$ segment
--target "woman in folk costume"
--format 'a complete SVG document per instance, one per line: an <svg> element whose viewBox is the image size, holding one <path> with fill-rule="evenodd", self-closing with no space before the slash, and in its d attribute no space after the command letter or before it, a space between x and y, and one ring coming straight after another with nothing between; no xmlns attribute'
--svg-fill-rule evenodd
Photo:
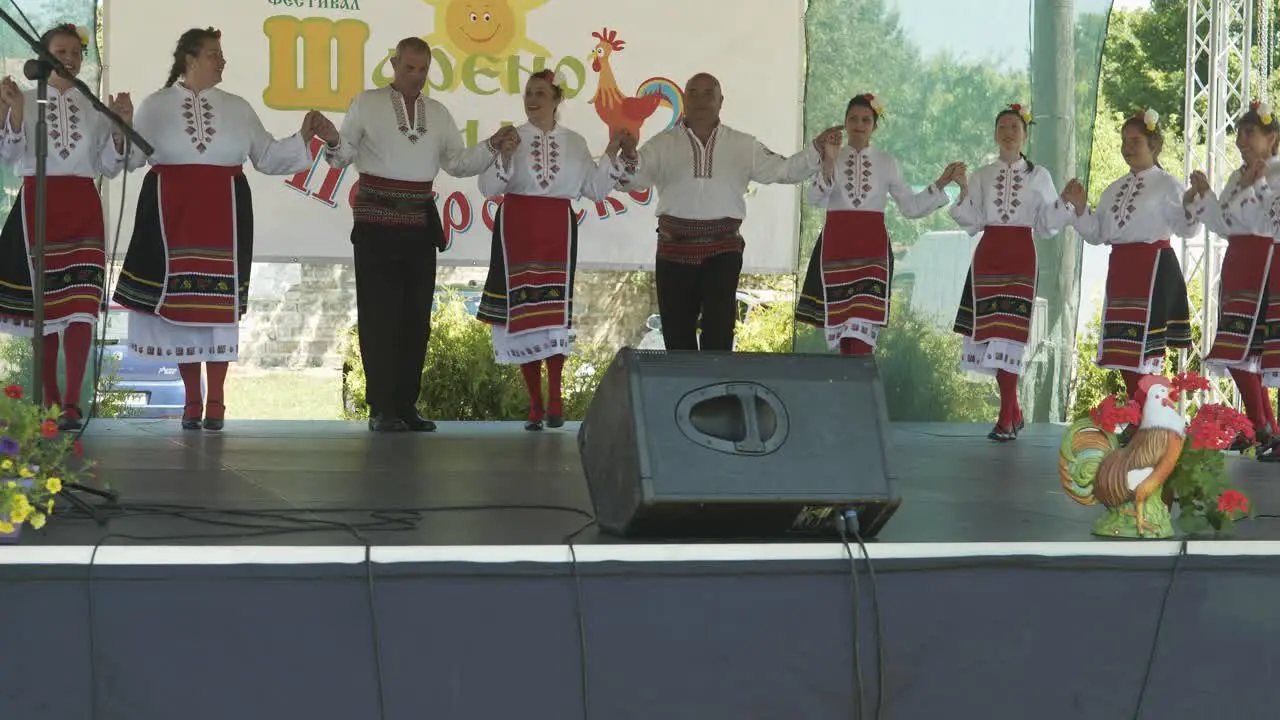
<svg viewBox="0 0 1280 720"><path fill-rule="evenodd" d="M217 88L225 66L218 30L191 29L179 37L166 87L145 99L136 113L135 128L155 148L139 194L133 234L113 300L130 309L129 346L143 360L178 362L186 393L183 427L220 430L224 423L224 383L229 363L238 357L238 323L246 309L253 250L252 198L242 167L248 159L258 171L272 175L291 175L311 166L308 141L327 120L312 111L306 115L300 132L282 140L273 139L247 101ZM207 369L208 400L201 398L201 362Z"/></svg>
<svg viewBox="0 0 1280 720"><path fill-rule="evenodd" d="M68 78L54 72L48 80L47 119L47 200L45 250L44 322L42 344L43 403L63 408L59 425L68 431L81 427L80 395L91 344L93 322L97 321L104 293L105 264L103 211L95 180L100 177L116 177L125 169L124 137L108 118L97 111ZM14 167L24 183L0 235L0 331L23 337L33 337L33 259L31 254L34 228L36 144L34 136L39 108L35 90L22 91L10 77L0 80L0 114L6 118L0 133L0 163ZM65 23L46 32L39 40L74 76L79 74L88 40L87 31ZM129 122L133 108L127 92L108 100L113 111ZM57 369L60 343L65 349L67 387L64 394L59 387ZM146 159L136 151L130 159L130 169L141 166Z"/></svg>
<svg viewBox="0 0 1280 720"><path fill-rule="evenodd" d="M1189 304L1181 267L1170 243L1170 236L1190 237L1198 233L1202 224L1183 208L1186 188L1158 164L1163 142L1158 113L1150 109L1126 120L1121 129L1122 155L1132 171L1109 186L1101 195L1097 209L1088 209L1085 189L1077 179L1069 182L1062 195L1075 207L1074 226L1088 244L1111 246L1100 337L1096 361L1098 367L1120 371L1130 398L1135 398L1142 376L1162 374L1167 348L1184 349L1191 347Z"/></svg>
<svg viewBox="0 0 1280 720"><path fill-rule="evenodd" d="M971 180L961 171L956 177L962 191L950 211L954 220L971 235L982 234L962 293L954 329L964 337L961 368L971 372L996 377L1001 399L999 418L988 438L1002 442L1014 440L1025 422L1017 396L1017 380L1024 367L1037 284L1037 256L1032 234L1054 236L1067 226L1075 210L1058 196L1048 170L1029 161L1022 152L1032 120L1031 114L1016 103L997 113L994 136L1000 152L997 160L976 170Z"/></svg>
<svg viewBox="0 0 1280 720"><path fill-rule="evenodd" d="M583 136L558 124L556 114L563 97L563 78L546 69L529 77L524 98L528 122L518 128L519 142L502 145L500 158L477 179L480 191L486 198L502 198L495 220L489 269L477 318L491 325L496 362L519 365L530 397L530 408L524 428L531 430L563 426L561 384L564 361L570 350L573 285L577 251L577 224L571 202L581 197L603 202L619 178L610 159L620 147L617 137L598 162L593 160ZM542 404L541 369L545 361L548 377L548 403Z"/></svg>
<svg viewBox="0 0 1280 720"><path fill-rule="evenodd" d="M937 180L918 193L912 192L895 157L869 145L884 108L870 93L853 97L847 105L845 127L849 143L844 147L824 146L824 165L808 194L809 204L827 209L824 227L816 242L796 311L796 320L825 330L828 346L846 355L872 354L881 328L887 323L891 296L893 257L883 215L890 196L903 216L913 219L925 216L945 206L949 200L943 190L963 164L951 163Z"/></svg>
<svg viewBox="0 0 1280 720"><path fill-rule="evenodd" d="M1276 157L1280 134L1271 106L1255 102L1238 121L1236 143L1242 158L1242 167L1231 173L1223 187L1221 199L1215 198L1203 173L1195 171L1189 179L1187 210L1212 232L1228 239L1221 270L1217 329L1210 352L1203 360L1209 368L1228 371L1236 384L1248 416L1254 425L1257 443L1270 446L1270 439L1277 434L1276 417L1263 381L1263 372L1276 378L1268 385L1280 385L1280 336L1272 327L1280 328L1280 272L1276 272L1274 209L1269 201L1271 190L1280 180L1280 160ZM1252 444L1241 434L1231 448L1244 451Z"/></svg>

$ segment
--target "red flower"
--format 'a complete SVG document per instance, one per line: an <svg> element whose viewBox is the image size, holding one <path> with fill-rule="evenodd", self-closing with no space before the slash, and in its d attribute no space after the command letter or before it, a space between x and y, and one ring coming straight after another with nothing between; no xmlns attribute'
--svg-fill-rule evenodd
<svg viewBox="0 0 1280 720"><path fill-rule="evenodd" d="M1241 433L1252 442L1254 438L1254 429L1248 418L1233 409L1220 404L1212 404L1201 407L1186 430L1194 449L1222 450L1228 448Z"/></svg>
<svg viewBox="0 0 1280 720"><path fill-rule="evenodd" d="M1247 513L1249 510L1249 505L1248 498L1238 491L1232 490L1226 490L1218 497L1218 508L1221 513L1232 513L1237 511Z"/></svg>
<svg viewBox="0 0 1280 720"><path fill-rule="evenodd" d="M1090 412L1091 419L1095 425L1106 432L1115 432L1118 426L1128 424L1138 424L1141 420L1141 411L1138 406L1127 398L1119 399L1115 396L1109 396Z"/></svg>
<svg viewBox="0 0 1280 720"><path fill-rule="evenodd" d="M50 439L56 437L58 433L58 426L56 422L52 420L45 420L41 426L42 435L46 438Z"/></svg>
<svg viewBox="0 0 1280 720"><path fill-rule="evenodd" d="M23 396L23 391L20 385L14 384L9 384L4 390L5 395L14 400L20 400Z"/></svg>
<svg viewBox="0 0 1280 720"><path fill-rule="evenodd" d="M1189 372L1184 372L1175 376L1172 381L1172 390L1170 394L1170 398L1173 402L1179 400L1183 392L1191 393L1198 391L1206 391L1210 388L1210 384L1208 380L1195 373Z"/></svg>

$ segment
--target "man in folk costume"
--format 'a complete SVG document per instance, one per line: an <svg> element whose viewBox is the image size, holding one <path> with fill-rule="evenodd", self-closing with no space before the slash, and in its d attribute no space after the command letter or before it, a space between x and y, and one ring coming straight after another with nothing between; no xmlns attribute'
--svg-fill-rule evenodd
<svg viewBox="0 0 1280 720"><path fill-rule="evenodd" d="M1280 273L1271 272L1275 262L1275 242L1270 233L1269 208L1263 205L1254 185L1280 182L1280 161L1275 157L1279 133L1271 105L1255 101L1237 123L1237 146L1242 156L1242 167L1234 171L1224 184L1221 199L1215 197L1202 171L1191 173L1187 210L1203 222L1210 231L1227 238L1227 249L1222 262L1219 319L1211 350L1204 360L1207 367L1229 372L1237 386L1247 414L1255 428L1258 443L1267 444L1277 433L1275 415L1262 380L1270 336L1269 317L1280 318ZM1242 434L1231 448L1243 450L1251 445Z"/></svg>
<svg viewBox="0 0 1280 720"><path fill-rule="evenodd" d="M1229 176L1223 188L1221 200L1215 198L1203 173L1197 170L1190 176L1187 209L1213 233L1228 238L1220 279L1220 304L1217 328L1209 354L1204 359L1206 367L1228 371L1237 386L1247 414L1254 425L1257 443L1269 447L1280 432L1262 375L1274 373L1277 379L1271 384L1280 384L1280 274L1276 267L1273 207L1269 200L1270 189L1280 182L1280 158L1276 158L1280 137L1280 127L1270 104L1255 102L1237 122L1237 145L1244 163ZM1244 451L1252 444L1241 434L1231 448Z"/></svg>
<svg viewBox="0 0 1280 720"><path fill-rule="evenodd" d="M598 203L606 199L618 179L611 157L617 154L620 138L616 137L598 161L593 159L584 137L559 123L556 116L564 95L564 77L545 69L529 77L523 99L528 122L516 128L521 138L518 148L507 143L498 161L479 176L478 185L484 197L501 201L494 224L489 269L477 318L490 325L497 363L519 365L531 401L524 428L531 431L541 430L544 424L555 429L564 423L561 389L564 362L571 349L573 290L579 233L572 202L582 196ZM547 365L548 395L546 406L541 399L541 367Z"/></svg>
<svg viewBox="0 0 1280 720"><path fill-rule="evenodd" d="M823 168L808 194L809 204L826 209L824 225L813 250L795 313L797 321L823 329L829 347L847 355L871 355L889 316L894 258L883 214L891 197L904 218L919 219L947 205L948 199L943 190L964 167L963 163L951 163L933 183L916 193L906 182L898 159L870 144L885 106L869 93L853 97L847 105L845 127L849 143L843 147L825 144Z"/></svg>
<svg viewBox="0 0 1280 720"><path fill-rule="evenodd" d="M104 293L105 265L103 212L95 181L98 177L117 177L125 168L124 135L75 88L70 79L56 72L48 80L47 194L43 338L31 340L42 343L43 403L62 407L61 429L70 430L81 428L80 396L91 345L93 323L97 321ZM34 136L39 108L35 89L23 92L10 77L0 80L0 116L5 118L0 134L0 163L15 167L24 184L0 235L0 331L23 337L32 337L34 311L32 242L34 229L36 144ZM79 75L89 36L86 30L66 23L47 31L39 40L73 77ZM109 107L129 123L134 110L128 92L109 98ZM57 382L60 334L64 340L67 384L64 395ZM129 170L142 166L146 158L137 152L130 157Z"/></svg>
<svg viewBox="0 0 1280 720"><path fill-rule="evenodd" d="M129 310L129 349L142 361L177 362L187 395L182 423L184 429L222 430L225 418L224 385L229 363L238 358L238 322L247 309L253 250L253 215L250 188L242 167L248 160L260 173L290 176L311 166L309 142L317 127L329 122L313 111L304 117L300 132L276 141L246 99L218 89L226 62L216 28L186 30L177 41L166 86L143 101L136 114L135 128L153 146L152 165L140 188L133 233L113 299ZM207 372L208 399L202 397L201 364Z"/></svg>
<svg viewBox="0 0 1280 720"><path fill-rule="evenodd" d="M655 267L655 280L664 339L667 350L732 350L737 315L736 294L745 244L740 228L746 212L745 197L750 181L761 184L797 184L815 175L822 165L822 146L841 142L841 128L830 128L816 138L810 146L788 158L773 153L756 138L723 125L719 119L723 97L718 79L702 72L690 79L685 88L685 116L679 124L651 138L637 153L635 138L625 133L621 141L619 188L628 191L652 187L657 191L658 234Z"/></svg>
<svg viewBox="0 0 1280 720"><path fill-rule="evenodd" d="M1069 224L1075 210L1057 195L1052 178L1046 168L1033 164L1022 152L1032 120L1030 112L1017 103L996 113L994 138L1000 153L995 161L977 169L971 179L966 172L955 173L961 191L950 212L957 224L971 235L981 234L958 307L954 331L963 336L960 368L979 376L995 376L1002 403L997 421L988 438L1001 443L1015 440L1025 421L1018 399L1017 382L1025 366L1036 294L1038 268L1034 235L1055 236Z"/></svg>
<svg viewBox="0 0 1280 720"><path fill-rule="evenodd" d="M1071 223L1088 244L1111 246L1100 337L1096 361L1098 367L1120 371L1130 398L1136 397L1140 380L1147 375L1162 375L1167 348L1186 349L1192 345L1187 292L1179 262L1170 242L1171 236L1190 237L1199 233L1202 223L1184 209L1186 187L1161 167L1157 158L1164 144L1157 111L1149 110L1127 119L1121 128L1121 152L1131 172L1111 184L1102 194L1096 210L1088 207L1085 187L1077 180L1069 181L1062 196L1075 207L1076 216Z"/></svg>
<svg viewBox="0 0 1280 720"><path fill-rule="evenodd" d="M339 131L321 129L327 161L337 169L354 164L361 174L352 207L354 221L351 236L356 274L359 339L370 415L369 426L372 431L435 431L435 422L420 417L417 408L430 333L431 313L435 293L437 253L447 249L442 223L433 196L433 182L440 170L458 178L476 176L491 165L503 144L518 145L519 137L514 128L504 127L483 143L466 149L454 118L441 103L422 94L431 62L430 47L418 37L401 39L391 60L394 76L390 85L361 93L353 99Z"/></svg>

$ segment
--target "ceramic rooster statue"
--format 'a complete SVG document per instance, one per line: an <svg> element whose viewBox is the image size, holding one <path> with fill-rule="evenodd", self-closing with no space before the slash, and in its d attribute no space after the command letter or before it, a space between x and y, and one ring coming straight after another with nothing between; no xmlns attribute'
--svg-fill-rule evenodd
<svg viewBox="0 0 1280 720"><path fill-rule="evenodd" d="M1091 419L1083 419L1070 426L1061 446L1059 469L1061 482L1069 497L1084 505L1102 504L1109 511L1094 524L1093 533L1109 537L1168 538L1174 535L1169 509L1162 491L1181 455L1187 423L1172 401L1170 381L1162 376L1148 376L1140 383L1136 399L1140 403L1141 415L1137 430L1126 446L1121 447L1116 435L1099 427Z"/></svg>

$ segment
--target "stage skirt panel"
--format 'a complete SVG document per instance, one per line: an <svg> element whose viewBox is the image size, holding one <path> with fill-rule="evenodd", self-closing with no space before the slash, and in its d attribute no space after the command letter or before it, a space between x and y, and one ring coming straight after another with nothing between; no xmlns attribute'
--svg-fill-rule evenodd
<svg viewBox="0 0 1280 720"><path fill-rule="evenodd" d="M572 300L577 251L577 224L568 199L512 195L505 196L495 218L489 271L476 317L491 326L495 358L501 364L522 364L572 352Z"/></svg>
<svg viewBox="0 0 1280 720"><path fill-rule="evenodd" d="M139 195L132 238L113 300L130 310L129 341L131 351L141 358L165 362L189 362L235 360L238 355L238 321L246 313L253 252L252 200L249 185L240 167L185 165L154 167L144 178Z"/></svg>
<svg viewBox="0 0 1280 720"><path fill-rule="evenodd" d="M1272 297L1280 303L1280 289L1272 290L1271 285L1280 279L1271 269L1275 256L1275 243L1271 237L1240 235L1229 237L1220 277L1217 328L1209 354L1205 358L1206 369L1220 375L1234 369L1257 373L1263 371L1263 353L1268 337L1268 316L1273 314L1271 307ZM1276 319L1280 320L1280 312L1275 312Z"/></svg>
<svg viewBox="0 0 1280 720"><path fill-rule="evenodd" d="M104 294L105 263L103 215L100 196L92 179L78 176L48 176L48 202L45 252L44 335L57 334L73 323L92 323L96 321ZM35 211L35 178L26 177L0 235L0 332L23 337L32 337L34 311L32 282L34 267L31 243L33 239Z"/></svg>
<svg viewBox="0 0 1280 720"><path fill-rule="evenodd" d="M795 314L797 321L823 329L829 348L836 349L844 338L860 340L875 347L881 326L886 324L890 313L891 287L894 262L882 212L830 210L813 251Z"/></svg>
<svg viewBox="0 0 1280 720"><path fill-rule="evenodd" d="M960 369L982 376L993 376L1001 370L1020 375L1024 369L1037 281L1037 258L1031 228L1019 226L988 226L984 230L975 252L969 275L963 289L953 330L964 336Z"/></svg>
<svg viewBox="0 0 1280 720"><path fill-rule="evenodd" d="M1188 349L1192 343L1187 292L1180 266L1168 240L1155 243L1133 243L1113 245L1111 249L1098 351L1095 363L1101 368L1135 371L1147 374L1162 373L1167 348Z"/></svg>

